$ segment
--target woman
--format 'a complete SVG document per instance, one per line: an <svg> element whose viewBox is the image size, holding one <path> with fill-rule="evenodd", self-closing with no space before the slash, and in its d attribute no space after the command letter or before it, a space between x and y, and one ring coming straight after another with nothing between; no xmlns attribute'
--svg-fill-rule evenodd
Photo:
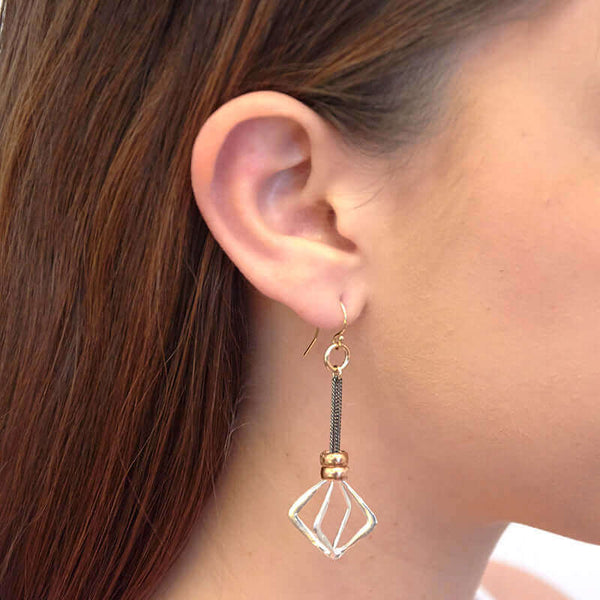
<svg viewBox="0 0 600 600"><path fill-rule="evenodd" d="M535 1L527 0L292 0L62 1L4 0L0 52L0 280L1 284L0 599L21 599L412 598L472 600L491 552L507 524L513 520L600 545L598 363L600 267L598 0ZM320 479L319 453L342 455L346 450L350 469L337 465L336 491L348 482L377 518L376 526L335 561L330 559L340 515L322 523L330 556L293 527L292 505ZM330 380L344 371L342 445L328 447ZM361 529L366 513L354 510L347 534Z"/></svg>

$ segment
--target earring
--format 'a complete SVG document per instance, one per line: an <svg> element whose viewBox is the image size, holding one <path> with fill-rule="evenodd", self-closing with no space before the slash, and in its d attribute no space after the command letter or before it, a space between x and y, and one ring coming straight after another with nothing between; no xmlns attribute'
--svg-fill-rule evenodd
<svg viewBox="0 0 600 600"><path fill-rule="evenodd" d="M321 481L302 494L289 509L288 515L294 525L320 550L331 559L338 559L360 539L368 535L374 528L377 523L376 516L346 480L348 468L348 452L340 450L342 395L342 370L347 367L350 357L349 347L343 342L347 323L347 313L344 305L340 298L340 303L344 316L343 328L333 336L331 345L326 350L324 356L325 365L332 373L332 388L329 450L320 453ZM334 486L338 486L343 494L347 507L333 544L322 531L321 525L328 507ZM300 519L298 513L310 500L321 487L328 483L329 485L325 498L315 519L312 530ZM341 535L351 513L352 499L356 501L366 518L366 522L345 545L338 546ZM329 359L330 353L339 347L345 352L345 359L341 365L332 365ZM303 354L308 353L317 339L319 328L317 328L314 338Z"/></svg>

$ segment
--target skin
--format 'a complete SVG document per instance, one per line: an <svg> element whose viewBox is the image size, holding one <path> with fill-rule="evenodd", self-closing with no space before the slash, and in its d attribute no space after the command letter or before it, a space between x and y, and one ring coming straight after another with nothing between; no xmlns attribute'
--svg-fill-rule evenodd
<svg viewBox="0 0 600 600"><path fill-rule="evenodd" d="M247 279L251 301L250 379L227 467L183 555L166 578L155 599L276 599L385 598L472 600L497 540L511 520L600 545L600 405L600 276L600 0L574 0L525 22L514 22L485 32L450 82L447 123L438 133L396 155L370 159L343 144L337 132L307 106L284 94L264 90L237 97L218 109L199 130L190 164L195 200L214 236ZM328 560L291 525L286 512L299 495L319 481L319 452L328 448L330 375L323 363L323 353L342 324L341 297L349 314L345 339L352 356L343 376L342 449L349 451L349 482L378 516L377 528L338 561ZM303 358L316 327L321 328L315 347ZM347 526L353 533L363 522L351 519ZM340 365L344 355L335 350L331 360Z"/></svg>

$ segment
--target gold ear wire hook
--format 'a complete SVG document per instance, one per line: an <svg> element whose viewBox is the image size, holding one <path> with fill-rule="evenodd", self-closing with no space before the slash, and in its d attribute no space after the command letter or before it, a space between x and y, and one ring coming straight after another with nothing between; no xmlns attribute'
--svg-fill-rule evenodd
<svg viewBox="0 0 600 600"><path fill-rule="evenodd" d="M345 331L347 326L347 315L346 310L344 305L341 300L339 300L344 316L344 323L342 329L333 336L333 340L340 338Z"/></svg>
<svg viewBox="0 0 600 600"><path fill-rule="evenodd" d="M344 316L344 323L342 329L333 336L333 340L339 339L345 331L347 327L347 315L345 307L341 299L339 300ZM303 356L305 356L310 350L316 341L319 332L319 328L317 326L313 339L306 350L304 351Z"/></svg>
<svg viewBox="0 0 600 600"><path fill-rule="evenodd" d="M316 328L316 333L315 331L314 337L307 349L304 351L303 356L305 356L310 350L316 341L318 335L319 329L320 328Z"/></svg>

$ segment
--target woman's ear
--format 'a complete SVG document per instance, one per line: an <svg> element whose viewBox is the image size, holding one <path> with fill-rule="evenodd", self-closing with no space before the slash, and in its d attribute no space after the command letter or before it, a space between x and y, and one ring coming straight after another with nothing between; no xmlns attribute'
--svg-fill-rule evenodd
<svg viewBox="0 0 600 600"><path fill-rule="evenodd" d="M360 314L366 301L365 258L355 240L340 230L345 214L366 199L356 192L356 180L349 176L353 171L351 155L331 126L300 101L279 92L261 91L241 95L224 104L210 116L199 132L193 146L191 165L192 188L199 210L216 240L249 282L263 294L288 306L313 326L331 329L343 322L338 299L344 302L350 323Z"/></svg>

